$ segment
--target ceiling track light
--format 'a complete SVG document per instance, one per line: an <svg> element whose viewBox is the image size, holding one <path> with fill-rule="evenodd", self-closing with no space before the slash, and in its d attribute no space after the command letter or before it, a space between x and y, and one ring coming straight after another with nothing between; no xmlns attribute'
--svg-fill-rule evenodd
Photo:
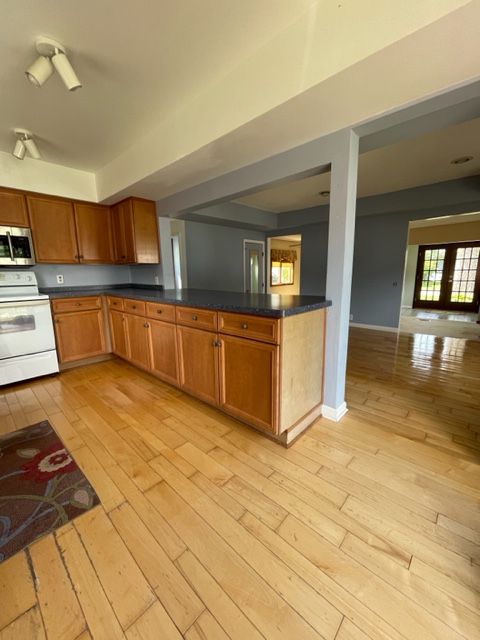
<svg viewBox="0 0 480 640"><path fill-rule="evenodd" d="M39 54L39 56L25 72L28 79L37 87L42 86L56 70L68 90L73 91L82 87L81 83L68 59L64 46L54 40L44 37L39 37L36 41L36 49Z"/></svg>
<svg viewBox="0 0 480 640"><path fill-rule="evenodd" d="M23 160L24 157L27 151L33 159L40 159L41 155L30 131L23 129L16 128L14 132L17 138L13 152L13 155L18 159Z"/></svg>

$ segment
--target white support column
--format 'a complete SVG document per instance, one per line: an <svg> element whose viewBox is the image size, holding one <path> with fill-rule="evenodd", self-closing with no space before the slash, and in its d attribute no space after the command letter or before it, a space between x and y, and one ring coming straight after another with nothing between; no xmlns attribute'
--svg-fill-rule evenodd
<svg viewBox="0 0 480 640"><path fill-rule="evenodd" d="M326 298L332 300L332 307L328 308L327 319L324 404L323 409L323 416L334 421L339 421L347 411L345 400L345 386L348 340L354 241L359 139L353 131L347 131L344 148L337 154L332 164L330 196Z"/></svg>

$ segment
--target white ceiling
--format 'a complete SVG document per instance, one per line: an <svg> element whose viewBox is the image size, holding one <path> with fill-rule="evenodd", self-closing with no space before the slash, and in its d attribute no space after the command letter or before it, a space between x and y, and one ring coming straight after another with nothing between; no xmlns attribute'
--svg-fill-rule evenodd
<svg viewBox="0 0 480 640"><path fill-rule="evenodd" d="M464 123L362 154L359 163L358 190L359 197L391 192L413 187L480 174L480 118ZM330 188L330 172L316 176L291 182L238 199L239 203L272 212L284 212L312 207L328 203L329 199L318 194ZM451 159L467 155L474 156L472 161L462 165L451 165Z"/></svg>
<svg viewBox="0 0 480 640"><path fill-rule="evenodd" d="M143 136L180 105L228 73L298 17L311 4L310 0L195 0L153 1L83 0L79 2L52 0L2 0L0 27L0 150L11 152L14 142L13 127L29 128L36 136L44 159L54 163L91 171L96 171L131 145L138 136ZM36 88L27 81L23 72L36 57L34 42L38 35L50 36L65 45L83 86L81 90L69 94L56 74L41 88Z"/></svg>

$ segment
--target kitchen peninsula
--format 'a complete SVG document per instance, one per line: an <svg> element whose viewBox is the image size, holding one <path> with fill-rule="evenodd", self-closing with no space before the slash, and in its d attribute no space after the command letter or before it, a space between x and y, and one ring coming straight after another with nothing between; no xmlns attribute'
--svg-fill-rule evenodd
<svg viewBox="0 0 480 640"><path fill-rule="evenodd" d="M56 288L43 290L51 296L59 357L62 364L81 363L111 352L169 383L262 431L285 445L291 444L321 413L323 390L324 347L327 308L331 303L320 296L285 296L185 289L171 290L127 285L113 288Z"/></svg>

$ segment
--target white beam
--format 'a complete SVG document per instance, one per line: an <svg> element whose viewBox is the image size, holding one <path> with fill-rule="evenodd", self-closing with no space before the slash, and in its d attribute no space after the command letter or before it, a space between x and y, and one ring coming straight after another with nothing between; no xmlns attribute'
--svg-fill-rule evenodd
<svg viewBox="0 0 480 640"><path fill-rule="evenodd" d="M332 301L332 307L328 309L327 320L324 401L323 413L324 417L337 421L346 413L345 387L350 307L354 244L355 216L357 185L359 138L353 131L345 131L344 149L337 154L332 163L329 223L326 297Z"/></svg>

